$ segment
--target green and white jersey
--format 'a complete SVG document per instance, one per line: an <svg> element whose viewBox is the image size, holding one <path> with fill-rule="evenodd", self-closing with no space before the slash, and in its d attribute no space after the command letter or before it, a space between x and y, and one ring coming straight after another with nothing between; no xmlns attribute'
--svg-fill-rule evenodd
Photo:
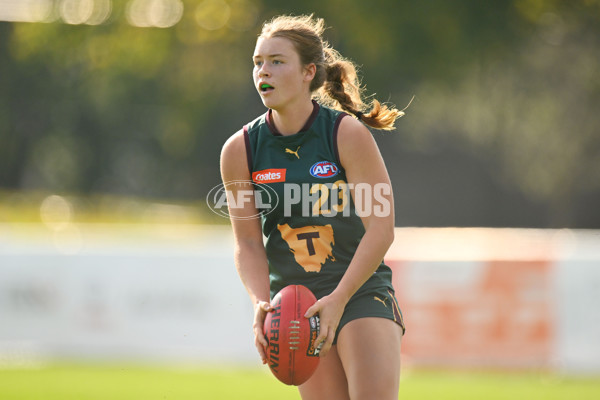
<svg viewBox="0 0 600 400"><path fill-rule="evenodd" d="M365 231L350 194L345 171L339 160L337 148L337 130L341 121L347 114L324 107L313 101L314 108L310 118L299 133L284 136L279 133L272 122L271 110L244 127L248 164L254 183L258 186L268 185L268 193L275 193L276 201L269 201L268 210L261 214L263 234L267 237L265 247L269 265L271 297L284 287L291 284L305 285L319 298L329 294L335 289L349 265ZM390 268L382 262L376 271L355 296L368 289L381 288L392 289Z"/></svg>

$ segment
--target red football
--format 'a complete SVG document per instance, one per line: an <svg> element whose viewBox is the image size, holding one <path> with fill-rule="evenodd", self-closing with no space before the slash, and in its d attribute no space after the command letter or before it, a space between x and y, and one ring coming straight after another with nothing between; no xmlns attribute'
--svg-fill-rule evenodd
<svg viewBox="0 0 600 400"><path fill-rule="evenodd" d="M271 303L274 311L268 313L265 319L264 328L265 337L268 343L267 352L267 360L272 373L282 382L288 385L299 385L307 381L316 369L319 363L319 349L315 348L314 343L319 333L319 317L315 316L307 319L304 315L309 307L313 305L317 300L313 293L306 286L296 285L289 285L276 294Z"/></svg>

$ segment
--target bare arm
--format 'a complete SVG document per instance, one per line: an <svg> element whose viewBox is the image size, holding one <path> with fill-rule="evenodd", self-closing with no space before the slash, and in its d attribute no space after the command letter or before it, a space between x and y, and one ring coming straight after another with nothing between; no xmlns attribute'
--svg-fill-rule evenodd
<svg viewBox="0 0 600 400"><path fill-rule="evenodd" d="M243 218L258 214L254 202L240 202L240 207L230 207L229 211L234 237L234 260L238 274L250 297L255 309L253 328L255 337L255 344L264 363L267 362L264 349L267 345L263 332L263 325L266 312L271 310L270 304L269 277L268 264L262 238L262 233L259 218ZM227 185L228 195L238 198L239 191L252 191L251 176L247 166L245 145L242 131L238 131L226 142L221 152L221 175L224 184L234 181L243 181L247 182L234 185ZM234 204L231 200L228 204Z"/></svg>
<svg viewBox="0 0 600 400"><path fill-rule="evenodd" d="M347 302L354 293L363 285L379 266L392 243L394 238L394 205L390 179L382 157L372 135L363 124L352 118L344 118L340 126L340 131L338 135L340 160L346 171L349 185L365 184L371 189L357 194L353 188L351 192L355 203L368 201L364 196L370 196L371 207L366 209L367 213L361 218L366 231L345 274L334 292L336 296Z"/></svg>
<svg viewBox="0 0 600 400"><path fill-rule="evenodd" d="M338 136L338 148L341 162L345 169L348 181L355 204L372 204L365 208L365 215L360 216L366 231L347 270L334 291L308 310L307 317L318 312L321 318L321 333L316 342L323 341L322 356L326 355L330 348L338 325L346 304L352 296L375 272L393 241L394 235L394 220L393 197L388 173L376 143L372 135L364 125L355 119L347 117L341 121ZM364 191L355 191L357 183L371 189ZM364 203L370 192L370 203Z"/></svg>

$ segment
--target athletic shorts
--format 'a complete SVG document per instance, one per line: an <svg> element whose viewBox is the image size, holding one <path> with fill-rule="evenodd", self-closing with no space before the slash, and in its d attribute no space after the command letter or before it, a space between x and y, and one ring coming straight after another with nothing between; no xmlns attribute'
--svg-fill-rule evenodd
<svg viewBox="0 0 600 400"><path fill-rule="evenodd" d="M341 330L347 323L360 318L373 317L377 317L389 319L397 323L401 327L404 335L405 327L403 317L396 298L393 291L385 288L370 290L355 297L352 297L346 306L343 314L337 329L333 344L336 344L338 336Z"/></svg>

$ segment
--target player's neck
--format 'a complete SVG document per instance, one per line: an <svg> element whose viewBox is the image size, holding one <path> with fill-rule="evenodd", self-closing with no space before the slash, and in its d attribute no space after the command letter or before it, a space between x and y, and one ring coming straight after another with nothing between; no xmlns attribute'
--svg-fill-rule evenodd
<svg viewBox="0 0 600 400"><path fill-rule="evenodd" d="M273 122L280 133L285 136L297 133L303 128L313 112L314 107L310 97L308 101L304 100L293 105L290 105L284 108L272 111Z"/></svg>

